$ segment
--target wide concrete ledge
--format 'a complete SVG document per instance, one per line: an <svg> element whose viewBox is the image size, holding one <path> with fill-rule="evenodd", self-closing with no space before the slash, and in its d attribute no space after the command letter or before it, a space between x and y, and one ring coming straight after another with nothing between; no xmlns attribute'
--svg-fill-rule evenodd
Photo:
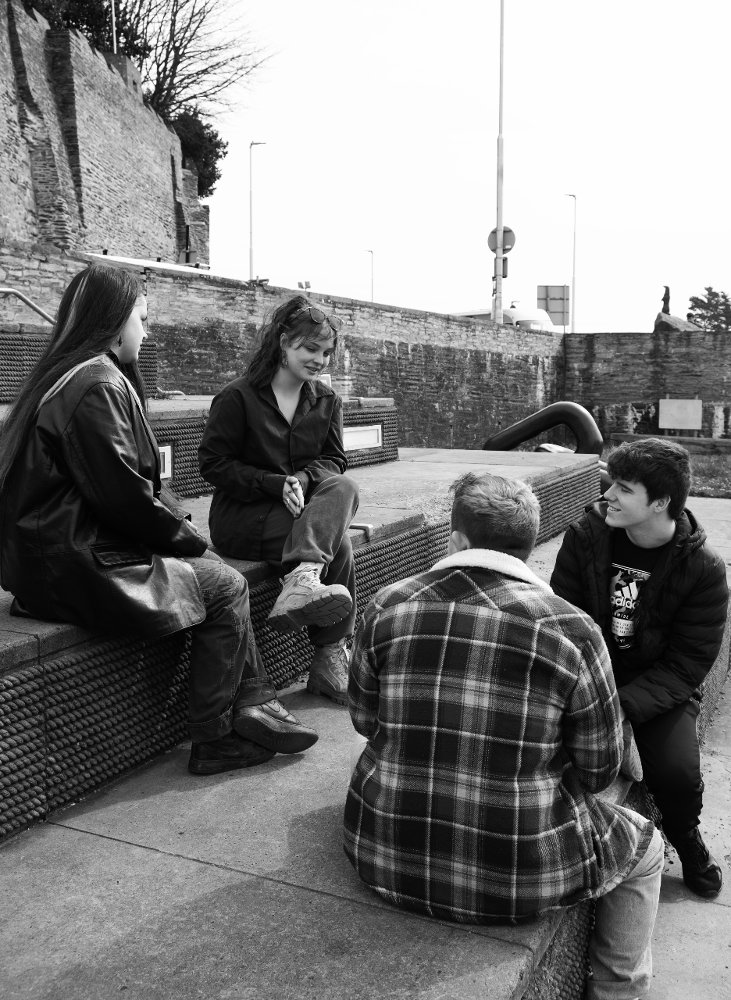
<svg viewBox="0 0 731 1000"><path fill-rule="evenodd" d="M598 464L595 456L533 453L515 453L429 449L402 449L400 461L356 468L347 473L358 482L361 501L356 523L368 526L350 530L351 540L355 550L437 525L437 538L444 532L451 504L449 487L460 474L468 469L523 479L533 485L539 495L546 494L545 517L547 527L542 532L542 539L564 528L594 496L598 489ZM11 617L8 613L12 597L0 590L0 677L22 664L39 663L85 643L99 639L98 634L72 625ZM275 578L266 563L225 558L244 574L252 587ZM208 516L211 495L183 499L182 504L200 529L208 536ZM412 571L405 565L395 579ZM192 397L186 397L179 405L189 405ZM199 397L203 404L211 397ZM434 559L442 554L441 549L434 554Z"/></svg>
<svg viewBox="0 0 731 1000"><path fill-rule="evenodd" d="M69 625L10 617L10 595L0 600L0 839L105 785L110 780L175 745L185 734L189 645L186 632L155 641L99 634ZM353 469L364 499L365 527L353 530L359 613L377 590L386 583L429 568L444 553L448 536L449 485L464 468L467 453L431 452L427 462L395 462ZM312 652L305 631L283 637L267 627L267 615L279 591L278 580L264 563L236 564L250 581L251 618L264 664L275 687L282 690L307 672ZM598 465L593 457L575 456L572 461L535 456L533 468L525 457L520 475L532 482L541 502L546 536L565 526L595 494L598 487ZM209 496L192 503L195 522L207 528ZM478 468L508 469L495 455L479 452Z"/></svg>

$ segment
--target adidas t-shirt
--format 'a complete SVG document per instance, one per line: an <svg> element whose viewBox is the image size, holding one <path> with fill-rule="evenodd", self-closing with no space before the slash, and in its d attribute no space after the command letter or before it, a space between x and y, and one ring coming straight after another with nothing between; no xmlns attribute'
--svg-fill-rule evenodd
<svg viewBox="0 0 731 1000"><path fill-rule="evenodd" d="M642 590L659 560L672 541L655 548L641 548L632 543L624 530L618 529L612 534L612 572L610 582L610 602L612 610L611 631L617 647L620 651L624 652L632 648L634 644L636 618Z"/></svg>

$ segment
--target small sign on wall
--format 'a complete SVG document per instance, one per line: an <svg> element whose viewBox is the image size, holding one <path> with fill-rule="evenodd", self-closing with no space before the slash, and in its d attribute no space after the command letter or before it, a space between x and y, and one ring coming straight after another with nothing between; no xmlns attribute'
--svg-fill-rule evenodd
<svg viewBox="0 0 731 1000"><path fill-rule="evenodd" d="M364 449L383 448L383 429L381 424L375 424L364 426L346 426L343 430L343 438L344 448L346 452Z"/></svg>
<svg viewBox="0 0 731 1000"><path fill-rule="evenodd" d="M672 399L666 398L659 400L659 408L658 425L659 429L688 430L702 430L702 399Z"/></svg>
<svg viewBox="0 0 731 1000"><path fill-rule="evenodd" d="M163 480L172 478L173 472L173 466L172 445L165 445L159 447L161 478Z"/></svg>

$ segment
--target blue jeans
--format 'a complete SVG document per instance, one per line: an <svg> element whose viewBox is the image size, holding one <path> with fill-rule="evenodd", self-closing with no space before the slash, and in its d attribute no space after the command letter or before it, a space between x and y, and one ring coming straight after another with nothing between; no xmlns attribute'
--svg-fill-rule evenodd
<svg viewBox="0 0 731 1000"><path fill-rule="evenodd" d="M232 732L232 717L236 706L263 704L276 696L268 679L258 652L250 619L247 579L211 553L201 557L186 559L196 574L206 610L206 620L193 628L189 680L189 733L193 742L207 742L221 738Z"/></svg>
<svg viewBox="0 0 731 1000"><path fill-rule="evenodd" d="M597 900L595 925L590 945L590 962L593 975L587 984L586 1000L633 1000L646 994L652 983L651 941L658 905L661 878L664 864L664 841L656 829L649 846L643 857L639 859L623 881L611 891Z"/></svg>

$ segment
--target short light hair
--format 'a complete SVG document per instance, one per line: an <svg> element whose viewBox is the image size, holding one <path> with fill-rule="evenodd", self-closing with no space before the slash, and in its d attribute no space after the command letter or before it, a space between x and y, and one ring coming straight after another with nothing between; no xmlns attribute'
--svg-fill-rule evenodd
<svg viewBox="0 0 731 1000"><path fill-rule="evenodd" d="M451 528L465 534L472 548L487 548L507 553L521 559L526 559L535 545L540 521L540 507L538 499L528 485L522 482L487 473L480 474L469 472L460 477L451 487L454 492L454 499L451 517Z"/></svg>

